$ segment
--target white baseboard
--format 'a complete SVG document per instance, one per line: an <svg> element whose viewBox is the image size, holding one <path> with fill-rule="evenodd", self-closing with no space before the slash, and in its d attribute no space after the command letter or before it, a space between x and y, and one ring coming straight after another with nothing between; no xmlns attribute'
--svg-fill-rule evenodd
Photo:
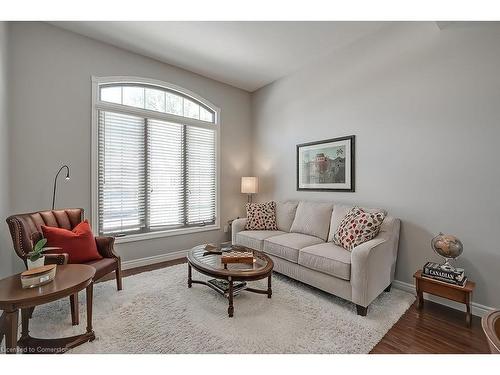
<svg viewBox="0 0 500 375"><path fill-rule="evenodd" d="M460 311L465 311L465 305L439 297L425 293L424 294L424 299L444 305ZM471 308L472 314L481 317L485 315L494 309L494 308L476 303L477 302L471 302ZM411 293L415 295L416 293L415 286L412 284L404 282L398 280L394 280L392 284L395 288Z"/></svg>
<svg viewBox="0 0 500 375"><path fill-rule="evenodd" d="M124 270L163 262L168 261L174 260L186 257L188 250L182 250L159 255L130 260L122 262L122 269Z"/></svg>

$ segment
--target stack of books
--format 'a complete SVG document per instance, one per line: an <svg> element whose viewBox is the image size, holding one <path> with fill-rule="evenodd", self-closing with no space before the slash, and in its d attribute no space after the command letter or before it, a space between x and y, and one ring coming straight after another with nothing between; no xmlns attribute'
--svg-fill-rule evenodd
<svg viewBox="0 0 500 375"><path fill-rule="evenodd" d="M460 268L456 268L452 270L447 269L442 267L442 265L437 263L431 262L427 262L423 268L423 277L424 277L450 284L460 286L462 287L466 285L467 277L465 276L464 269Z"/></svg>
<svg viewBox="0 0 500 375"><path fill-rule="evenodd" d="M228 298L229 294L229 282L225 280L219 279L210 279L212 280L208 280L209 286L227 298ZM242 290L246 289L248 283L244 282L234 282L233 285L233 296L235 296L239 294Z"/></svg>

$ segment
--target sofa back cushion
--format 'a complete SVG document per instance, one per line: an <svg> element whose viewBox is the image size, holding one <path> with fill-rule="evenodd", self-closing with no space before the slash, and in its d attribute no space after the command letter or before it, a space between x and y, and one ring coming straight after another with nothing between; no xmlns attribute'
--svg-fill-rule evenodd
<svg viewBox="0 0 500 375"><path fill-rule="evenodd" d="M289 232L295 217L296 211L299 202L286 201L288 202L276 202L276 214L277 228L282 231Z"/></svg>
<svg viewBox="0 0 500 375"><path fill-rule="evenodd" d="M328 237L328 231L332 214L333 203L306 202L300 201L298 205L293 223L290 230L292 232L301 233L317 237L326 241Z"/></svg>
<svg viewBox="0 0 500 375"><path fill-rule="evenodd" d="M333 242L335 234L340 224L344 218L354 206L348 205L335 204L333 207L333 211L331 216L330 227L328 238L328 242ZM386 211L382 209L370 208L365 208L366 211L371 213L382 212L387 215ZM383 231L384 227L384 223L379 230Z"/></svg>
<svg viewBox="0 0 500 375"><path fill-rule="evenodd" d="M394 217L386 215L384 220L381 226L379 231L379 235L383 233L390 232L388 233L394 232L395 228L395 226L399 220Z"/></svg>

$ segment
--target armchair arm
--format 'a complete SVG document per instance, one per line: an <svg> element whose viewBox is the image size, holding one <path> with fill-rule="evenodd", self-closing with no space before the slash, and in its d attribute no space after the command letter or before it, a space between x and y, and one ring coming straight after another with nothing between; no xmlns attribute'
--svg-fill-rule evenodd
<svg viewBox="0 0 500 375"><path fill-rule="evenodd" d="M115 253L114 248L114 241L115 241L114 237L96 236L98 237L95 237L96 244L99 254L105 258L119 258L119 256Z"/></svg>
<svg viewBox="0 0 500 375"><path fill-rule="evenodd" d="M234 245L236 244L235 239L236 241L236 234L244 230L247 222L247 218L240 218L233 220L231 226L232 244Z"/></svg>
<svg viewBox="0 0 500 375"><path fill-rule="evenodd" d="M45 263L46 265L51 264L63 265L67 264L69 259L69 255L66 253L61 253L59 254L44 254L45 258Z"/></svg>
<svg viewBox="0 0 500 375"><path fill-rule="evenodd" d="M390 285L394 278L399 239L400 221L394 218L387 218L393 221L390 226L390 230L380 232L377 237L358 246L353 249L351 255L351 271L352 301L356 304L366 307L388 286Z"/></svg>

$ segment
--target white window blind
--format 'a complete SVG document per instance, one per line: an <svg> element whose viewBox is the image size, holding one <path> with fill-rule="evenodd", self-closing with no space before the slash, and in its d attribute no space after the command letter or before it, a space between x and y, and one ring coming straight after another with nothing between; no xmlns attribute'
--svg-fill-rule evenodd
<svg viewBox="0 0 500 375"><path fill-rule="evenodd" d="M141 117L136 109L131 113L127 109L109 108L104 104L99 108L97 117L98 137L98 218L99 232L103 234L124 235L190 227L205 226L216 222L217 167L216 142L217 133L215 124L198 126L192 121L215 121L215 114L211 113L203 119L193 119L193 108L187 108L183 116L190 120L175 119L171 121L151 117L147 112ZM108 84L103 87L100 96L107 95L105 100L110 102L116 90L116 98L113 102L118 104L140 106L132 104L132 99L125 100L127 96L137 99L135 103L140 101L141 96L128 86L118 90ZM167 91L154 90L149 86L142 91L146 93L146 107L166 108L162 95L168 95Z"/></svg>
<svg viewBox="0 0 500 375"><path fill-rule="evenodd" d="M149 192L148 196L149 218L149 224L151 228L183 226L184 221L184 164L183 159L184 149L183 145L184 131L184 125L172 124L160 121L152 120L148 122L148 148L150 157L148 159Z"/></svg>
<svg viewBox="0 0 500 375"><path fill-rule="evenodd" d="M210 129L199 128L188 126L186 128L186 177L187 199L187 222L194 225L198 224L213 223L215 219L215 200L211 198L215 196L215 131Z"/></svg>
<svg viewBox="0 0 500 375"><path fill-rule="evenodd" d="M144 202L146 189L145 168L145 146L144 142L145 130L145 123L143 118L128 115L99 111L99 174L98 178L99 184L99 228L103 233L141 231L145 226L145 214L146 208Z"/></svg>

